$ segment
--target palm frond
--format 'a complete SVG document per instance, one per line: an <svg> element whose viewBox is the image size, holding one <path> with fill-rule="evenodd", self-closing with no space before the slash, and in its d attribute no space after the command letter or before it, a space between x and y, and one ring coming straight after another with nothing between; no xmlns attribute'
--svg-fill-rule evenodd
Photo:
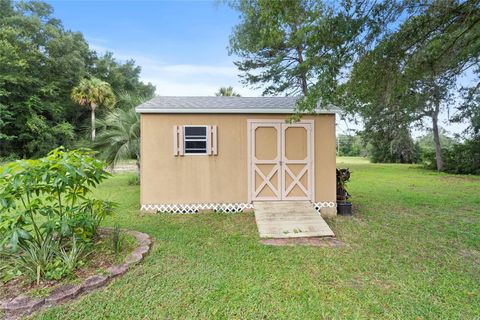
<svg viewBox="0 0 480 320"><path fill-rule="evenodd" d="M140 146L140 119L139 114L135 111L134 107L149 99L151 97L140 97L127 94L123 94L119 96L119 102L123 103L123 108L117 108L109 113L101 120L97 120L97 125L100 129L94 144L94 148L99 151L102 158L112 167L121 160L132 159L138 159Z"/></svg>

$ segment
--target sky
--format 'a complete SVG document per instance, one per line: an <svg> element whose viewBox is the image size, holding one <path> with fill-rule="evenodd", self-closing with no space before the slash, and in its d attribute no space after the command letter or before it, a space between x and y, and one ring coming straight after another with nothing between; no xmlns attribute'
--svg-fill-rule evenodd
<svg viewBox="0 0 480 320"><path fill-rule="evenodd" d="M65 29L82 32L92 49L100 53L111 51L120 62L132 59L142 68L141 80L155 85L157 95L213 95L222 86L231 86L243 96L261 96L261 90L245 87L240 83L239 73L234 64L235 57L228 55L229 38L233 27L240 21L238 13L227 6L216 2L203 0L191 1L73 1L65 0L61 1L47 0L54 7L54 16L62 20ZM351 122L342 121L337 117L337 133L346 133L348 129L361 129L361 125L356 125ZM466 125L448 124L447 129L453 133L460 133ZM441 115L441 126L447 126L447 113ZM414 129L413 136L419 136L425 132Z"/></svg>
<svg viewBox="0 0 480 320"><path fill-rule="evenodd" d="M163 1L48 1L54 8L56 17L61 19L67 29L83 33L91 48L99 52L112 51L119 60L134 59L142 68L141 79L153 83L157 89L157 95L212 95L222 86L233 86L236 91L245 96L258 96L262 91L245 88L240 84L237 70L233 63L234 58L228 55L227 47L233 26L239 21L238 14L227 6L207 1L177 1L173 2Z"/></svg>

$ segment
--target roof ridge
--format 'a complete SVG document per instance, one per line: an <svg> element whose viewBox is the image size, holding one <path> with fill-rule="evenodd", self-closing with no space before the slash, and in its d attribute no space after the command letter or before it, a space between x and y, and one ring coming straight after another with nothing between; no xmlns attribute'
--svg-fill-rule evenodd
<svg viewBox="0 0 480 320"><path fill-rule="evenodd" d="M136 111L142 113L265 113L263 114L273 113L292 114L296 113L297 100L302 97L298 96L287 96L281 97L277 96L245 97L204 96L157 96L152 99L136 107ZM335 111L329 110L319 110L323 113L335 113ZM234 99L225 99L227 98L236 98Z"/></svg>

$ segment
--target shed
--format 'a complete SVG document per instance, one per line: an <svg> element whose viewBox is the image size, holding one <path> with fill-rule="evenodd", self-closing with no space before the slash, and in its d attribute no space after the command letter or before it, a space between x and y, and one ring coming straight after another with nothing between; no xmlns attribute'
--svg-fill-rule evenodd
<svg viewBox="0 0 480 320"><path fill-rule="evenodd" d="M140 105L135 110L141 114L141 210L161 212L193 212L212 210L232 212L253 209L253 204L257 201L309 201L323 217L336 215L336 165L335 110L318 110L315 115L304 115L299 122L290 123L286 121L294 112L298 97L185 97L159 96Z"/></svg>

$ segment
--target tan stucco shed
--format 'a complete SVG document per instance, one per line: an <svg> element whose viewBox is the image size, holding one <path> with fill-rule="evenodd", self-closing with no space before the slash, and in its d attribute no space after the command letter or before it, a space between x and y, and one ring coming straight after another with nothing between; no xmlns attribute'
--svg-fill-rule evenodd
<svg viewBox="0 0 480 320"><path fill-rule="evenodd" d="M203 210L236 211L252 209L254 201L309 201L324 216L336 215L335 134L335 111L319 109L315 115L304 115L299 122L291 123L285 122L295 110L297 97L171 97L159 96L135 108L141 115L141 209L147 211L174 212L195 212Z"/></svg>

